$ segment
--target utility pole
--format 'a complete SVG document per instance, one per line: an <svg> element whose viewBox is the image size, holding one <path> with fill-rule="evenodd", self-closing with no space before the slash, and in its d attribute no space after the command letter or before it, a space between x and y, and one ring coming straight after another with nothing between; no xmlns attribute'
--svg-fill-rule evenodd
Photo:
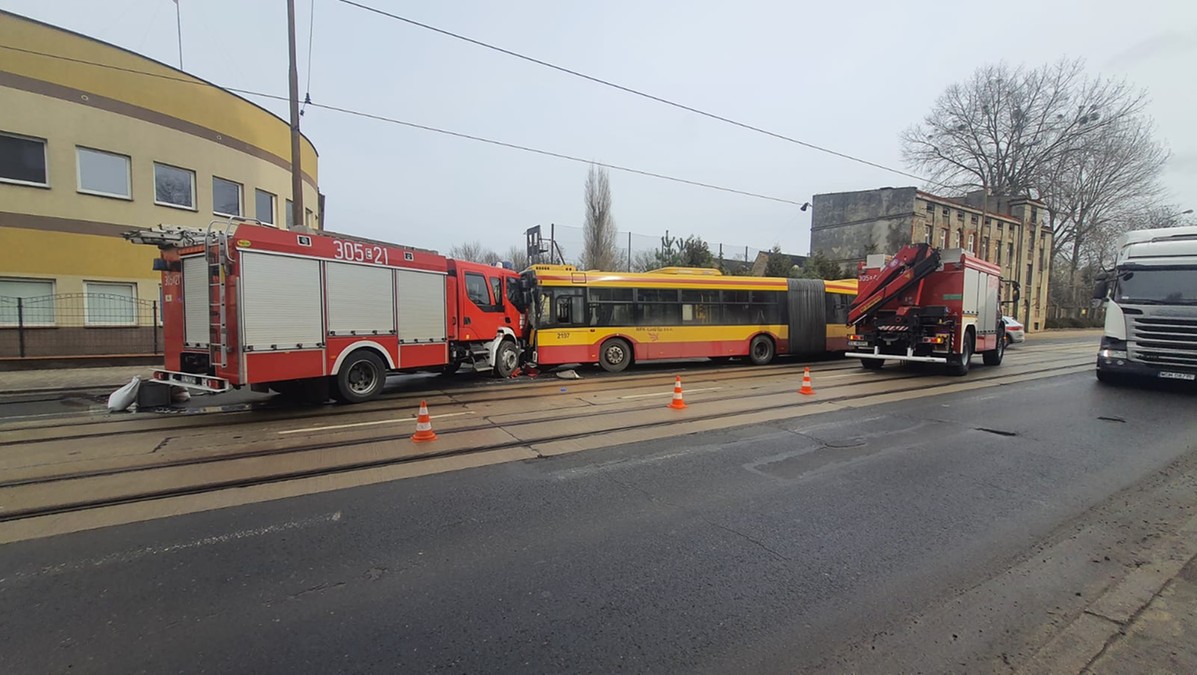
<svg viewBox="0 0 1197 675"><path fill-rule="evenodd" d="M179 69L183 71L183 53L181 39L181 17L180 0L173 0L176 7L177 38L179 59Z"/></svg>
<svg viewBox="0 0 1197 675"><path fill-rule="evenodd" d="M291 136L292 209L292 226L303 231L307 226L303 201L303 190L301 164L300 122L298 92L298 81L296 53L295 10L294 0L287 0L289 52L289 93Z"/></svg>

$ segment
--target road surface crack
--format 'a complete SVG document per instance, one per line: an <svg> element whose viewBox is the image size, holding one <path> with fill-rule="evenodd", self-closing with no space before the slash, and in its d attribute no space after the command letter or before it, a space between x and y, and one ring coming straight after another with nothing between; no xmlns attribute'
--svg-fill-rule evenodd
<svg viewBox="0 0 1197 675"><path fill-rule="evenodd" d="M328 584L328 583L319 584L289 596L292 599L298 599L302 596L344 586L345 586L345 581Z"/></svg>
<svg viewBox="0 0 1197 675"><path fill-rule="evenodd" d="M728 527L704 518L704 521L713 526L738 536L748 541L769 553L780 561L791 562L790 558L769 547L762 542L748 535L733 528Z"/></svg>

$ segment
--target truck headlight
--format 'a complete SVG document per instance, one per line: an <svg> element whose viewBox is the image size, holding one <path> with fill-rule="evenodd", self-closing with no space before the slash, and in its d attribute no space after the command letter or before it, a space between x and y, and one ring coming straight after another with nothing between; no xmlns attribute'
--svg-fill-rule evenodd
<svg viewBox="0 0 1197 675"><path fill-rule="evenodd" d="M1100 350L1099 354L1102 358L1109 359L1128 359L1128 350L1112 349L1107 348Z"/></svg>

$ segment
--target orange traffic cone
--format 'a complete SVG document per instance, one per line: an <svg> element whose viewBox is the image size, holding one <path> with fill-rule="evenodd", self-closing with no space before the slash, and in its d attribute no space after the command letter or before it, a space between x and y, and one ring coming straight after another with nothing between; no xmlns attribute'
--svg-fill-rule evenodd
<svg viewBox="0 0 1197 675"><path fill-rule="evenodd" d="M798 393L805 395L813 395L816 393L812 386L810 374L810 368L806 366L804 373L802 385Z"/></svg>
<svg viewBox="0 0 1197 675"><path fill-rule="evenodd" d="M681 380L680 376L676 376L673 397L668 407L674 409L683 409L687 407L686 403L684 401Z"/></svg>
<svg viewBox="0 0 1197 675"><path fill-rule="evenodd" d="M416 433L410 438L414 442L432 441L437 439L436 433L432 430L431 419L425 402L421 401L417 418Z"/></svg>

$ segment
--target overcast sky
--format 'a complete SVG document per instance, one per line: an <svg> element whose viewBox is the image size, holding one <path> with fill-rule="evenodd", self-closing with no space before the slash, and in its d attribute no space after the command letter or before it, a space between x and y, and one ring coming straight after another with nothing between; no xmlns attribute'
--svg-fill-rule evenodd
<svg viewBox="0 0 1197 675"><path fill-rule="evenodd" d="M1091 73L1125 78L1149 91L1160 135L1175 154L1164 180L1180 208L1197 208L1197 2L1105 0L1002 1L986 11L960 2L761 2L608 0L603 2L415 2L360 0L388 11L878 163L902 169L897 135L920 118L947 84L965 79L981 63L1001 60L1037 65L1065 56L1084 57ZM597 160L803 202L816 193L914 184L913 180L702 118L369 13L334 0L316 0L311 72L307 66L310 0L297 0L301 93L309 76L313 101ZM581 225L584 165L310 108L302 124L320 154L320 186L328 200L328 229L443 250L473 238L500 250L522 242L524 228L537 224ZM657 237L666 229L736 246L808 252L810 215L792 206L612 171L613 209L620 229ZM184 69L220 85L287 95L285 0L181 0ZM1 8L84 33L177 66L175 4L170 0L0 0ZM286 117L285 103L255 101Z"/></svg>

